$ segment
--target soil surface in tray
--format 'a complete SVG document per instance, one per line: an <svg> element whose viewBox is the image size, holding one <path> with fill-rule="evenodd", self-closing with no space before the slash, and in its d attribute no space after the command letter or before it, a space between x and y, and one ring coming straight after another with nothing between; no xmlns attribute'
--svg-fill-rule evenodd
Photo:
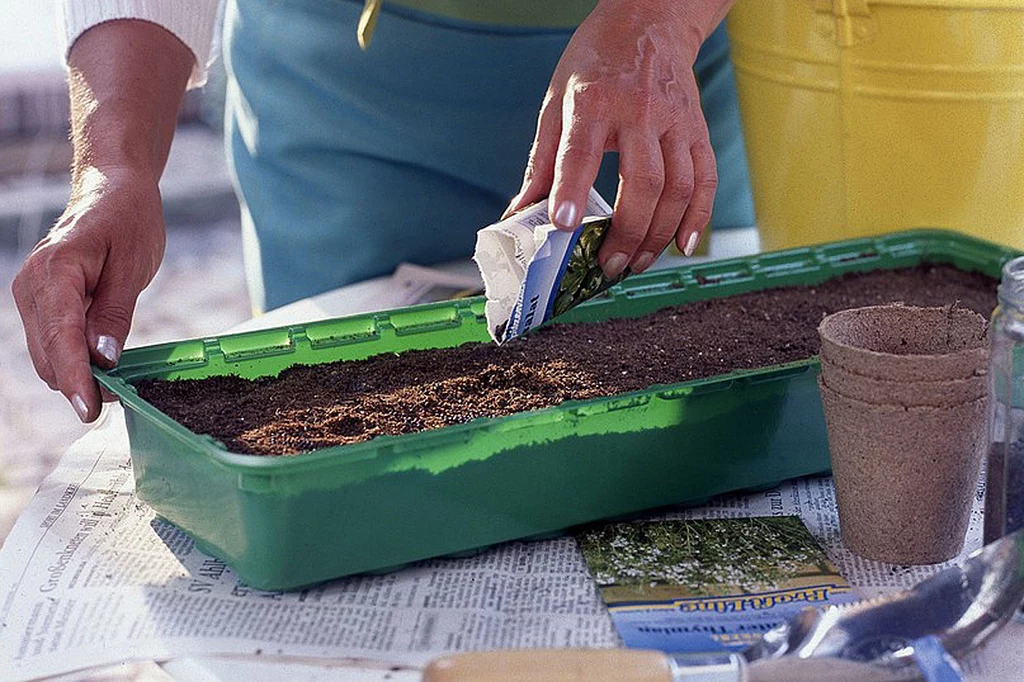
<svg viewBox="0 0 1024 682"><path fill-rule="evenodd" d="M196 433L211 434L234 452L271 455L293 454L334 445L358 443L385 434L397 435L553 406L568 400L583 400L716 375L739 369L761 367L808 358L820 350L816 328L824 315L843 309L897 301L925 307L958 303L988 316L996 305L996 280L939 264L906 269L845 275L819 285L778 288L667 308L640 318L549 326L532 335L501 346L476 342L458 347L381 355L362 360L288 368L277 377L249 380L231 376L179 381L143 380L136 384L139 395Z"/></svg>

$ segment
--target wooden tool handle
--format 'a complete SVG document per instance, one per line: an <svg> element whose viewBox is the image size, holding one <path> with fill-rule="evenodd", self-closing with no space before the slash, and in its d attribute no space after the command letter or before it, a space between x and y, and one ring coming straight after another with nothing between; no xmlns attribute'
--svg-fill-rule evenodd
<svg viewBox="0 0 1024 682"><path fill-rule="evenodd" d="M668 657L659 651L619 649L520 649L459 654L436 659L425 669L422 682L674 682L706 682L710 680L721 682L887 682L896 679L906 679L898 671L869 663L830 658L801 659L796 657L763 660L748 664L740 662L739 666L702 666L698 658L677 668L677 677L673 679L673 669Z"/></svg>
<svg viewBox="0 0 1024 682"><path fill-rule="evenodd" d="M662 652L624 649L522 649L470 653L447 656L435 660L428 665L423 676L423 682L672 682L672 673L668 658Z"/></svg>

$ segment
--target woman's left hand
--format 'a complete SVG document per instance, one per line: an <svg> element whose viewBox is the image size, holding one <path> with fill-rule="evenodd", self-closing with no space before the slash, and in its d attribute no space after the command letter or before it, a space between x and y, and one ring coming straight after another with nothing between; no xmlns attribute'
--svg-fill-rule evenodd
<svg viewBox="0 0 1024 682"><path fill-rule="evenodd" d="M562 230L577 228L605 151L619 152L619 187L612 227L598 257L606 276L616 277L628 266L636 273L647 268L674 237L681 251L690 256L710 218L717 182L716 166L692 66L703 41L722 19L732 1L718 0L682 3L659 0L602 0L574 34L554 71L542 108L521 191L512 199L507 214L550 195L551 221Z"/></svg>

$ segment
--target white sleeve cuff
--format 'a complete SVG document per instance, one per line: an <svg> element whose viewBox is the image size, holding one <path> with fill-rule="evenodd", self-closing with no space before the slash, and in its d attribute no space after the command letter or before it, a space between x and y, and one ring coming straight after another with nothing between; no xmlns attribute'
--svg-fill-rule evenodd
<svg viewBox="0 0 1024 682"><path fill-rule="evenodd" d="M212 45L219 1L214 0L62 0L65 46L64 52L65 58L76 40L88 29L98 24L117 19L136 19L148 21L159 25L171 32L191 50L196 60L188 84L190 88L202 86L206 81L209 66L215 56Z"/></svg>

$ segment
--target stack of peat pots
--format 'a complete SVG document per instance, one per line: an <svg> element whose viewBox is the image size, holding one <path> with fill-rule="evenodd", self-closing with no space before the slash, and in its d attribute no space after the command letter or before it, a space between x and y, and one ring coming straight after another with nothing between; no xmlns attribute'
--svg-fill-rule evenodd
<svg viewBox="0 0 1024 682"><path fill-rule="evenodd" d="M855 308L825 317L819 328L822 345L819 384L825 413L843 543L854 552L871 559L898 564L929 564L951 559L962 549L981 463L985 438L988 345L986 319L962 307L924 308L896 305Z"/></svg>

